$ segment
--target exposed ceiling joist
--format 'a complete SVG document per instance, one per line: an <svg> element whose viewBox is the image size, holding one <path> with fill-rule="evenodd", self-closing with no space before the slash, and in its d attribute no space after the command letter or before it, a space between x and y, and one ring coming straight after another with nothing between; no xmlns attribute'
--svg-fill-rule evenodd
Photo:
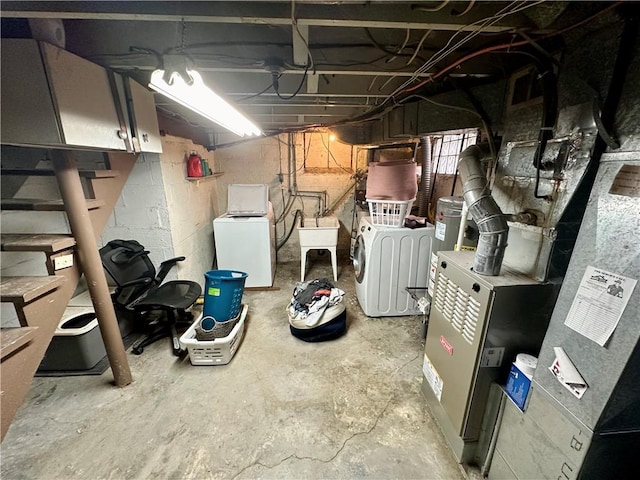
<svg viewBox="0 0 640 480"><path fill-rule="evenodd" d="M265 25L282 26L292 26L292 18L262 17L203 16L175 15L154 15L119 13L64 12L28 11L3 11L2 16L10 18L53 18L65 20L97 20L120 21L161 22L212 23ZM452 23L414 22L391 21L323 19L319 18L300 18L295 21L301 27L372 28L382 29L456 31L469 32L480 31L488 33L496 33L505 32L518 27L515 25L504 26L496 25L484 26L476 24Z"/></svg>
<svg viewBox="0 0 640 480"><path fill-rule="evenodd" d="M158 68L171 70L182 64L199 72L209 87L259 121L261 129L272 132L282 127L330 125L336 121L366 122L381 117L416 94L430 96L457 88L467 89L503 78L531 61L524 50L533 42L542 49L555 48L555 41L546 41L554 33L576 24L601 9L586 2L525 1L378 1L322 1L318 0L270 1L138 1L22 1L2 0L3 37L35 38L33 24L41 24L45 31L61 32L65 49L79 56L128 76L146 86L151 71ZM199 131L222 132L218 126L156 94L158 110L173 126L182 123Z"/></svg>

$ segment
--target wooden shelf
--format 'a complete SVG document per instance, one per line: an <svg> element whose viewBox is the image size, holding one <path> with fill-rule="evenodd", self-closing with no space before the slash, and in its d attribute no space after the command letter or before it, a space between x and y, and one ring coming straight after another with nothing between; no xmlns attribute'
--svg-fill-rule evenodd
<svg viewBox="0 0 640 480"><path fill-rule="evenodd" d="M223 175L223 172L215 172L210 175L205 176L201 177L187 177L185 178L189 181L197 181L206 180L221 176Z"/></svg>

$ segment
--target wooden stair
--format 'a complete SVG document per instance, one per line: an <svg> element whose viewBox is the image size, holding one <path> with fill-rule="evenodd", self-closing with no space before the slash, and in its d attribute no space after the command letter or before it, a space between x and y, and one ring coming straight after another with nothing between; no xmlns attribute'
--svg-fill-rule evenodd
<svg viewBox="0 0 640 480"><path fill-rule="evenodd" d="M3 251L26 252L35 252L54 253L75 247L76 243L72 235L68 234L0 234L0 249Z"/></svg>
<svg viewBox="0 0 640 480"><path fill-rule="evenodd" d="M2 210L40 211L54 211L65 212L65 206L62 200L25 199L3 199L0 204ZM101 207L105 205L104 200L92 199L87 199L86 201L88 210L93 210Z"/></svg>
<svg viewBox="0 0 640 480"><path fill-rule="evenodd" d="M10 355L26 346L30 341L34 339L37 327L14 327L8 328L0 329L0 361L7 359Z"/></svg>
<svg viewBox="0 0 640 480"><path fill-rule="evenodd" d="M53 276L27 276L23 277L3 277L0 281L0 301L13 303L22 328L1 328L3 343L2 360L0 364L0 378L1 430L3 439L17 410L22 403L30 386L33 377L44 355L66 306L66 302L55 293L66 281L65 277ZM5 357L5 347L8 353Z"/></svg>
<svg viewBox="0 0 640 480"><path fill-rule="evenodd" d="M3 439L16 412L26 396L33 377L42 359L82 274L77 255L78 244L73 234L25 233L11 233L0 234L0 250L4 252L43 252L48 276L3 277L0 281L2 302L10 302L14 305L20 324L20 328L2 328L1 399L1 434ZM90 222L89 228L95 240L99 238L136 160L135 156L120 152L107 154L109 166L115 170L76 170L76 175L84 181L80 189L84 191L84 195ZM16 210L27 212L65 211L69 214L68 206L61 200L14 199L2 199L0 205L3 210ZM57 175L53 169L1 169L2 175L21 175L48 176ZM123 386L131 381L128 364L125 356L124 365L120 362L112 368L117 385ZM123 381L123 371L129 374L129 381ZM98 320L102 330L104 321L99 316ZM57 262L58 257L66 257L64 262ZM58 183L62 191L61 178L57 176ZM98 304L111 304L109 299ZM97 242L93 253L97 255ZM100 275L104 275L100 266Z"/></svg>

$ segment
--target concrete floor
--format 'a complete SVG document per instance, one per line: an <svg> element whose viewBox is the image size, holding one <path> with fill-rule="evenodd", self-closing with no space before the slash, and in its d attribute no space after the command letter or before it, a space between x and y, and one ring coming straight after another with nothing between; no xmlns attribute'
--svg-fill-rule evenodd
<svg viewBox="0 0 640 480"><path fill-rule="evenodd" d="M355 295L353 269L347 261L342 261L337 286L345 291L349 325L347 335L335 341L308 345L290 335L285 309L300 273L298 262L279 264L274 291L245 291L243 301L249 305L246 335L233 360L226 366L195 366L172 355L168 339L149 346L141 356L128 355L135 383L123 389L113 388L111 370L100 376L35 378L27 400L11 426L1 448L3 479L145 479L274 478L278 479L337 478L465 479L431 416L420 393L423 350L419 317L369 318L362 313ZM327 255L308 262L307 279L331 276L330 261Z"/></svg>

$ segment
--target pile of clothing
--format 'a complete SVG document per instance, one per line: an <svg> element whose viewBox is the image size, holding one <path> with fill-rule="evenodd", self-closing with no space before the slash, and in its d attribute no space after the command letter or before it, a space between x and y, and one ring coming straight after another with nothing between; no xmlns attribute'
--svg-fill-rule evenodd
<svg viewBox="0 0 640 480"><path fill-rule="evenodd" d="M287 308L289 318L291 333L298 338L310 342L329 340L341 336L346 330L346 310L343 300L345 292L335 286L325 278L296 283L293 293L293 296Z"/></svg>

